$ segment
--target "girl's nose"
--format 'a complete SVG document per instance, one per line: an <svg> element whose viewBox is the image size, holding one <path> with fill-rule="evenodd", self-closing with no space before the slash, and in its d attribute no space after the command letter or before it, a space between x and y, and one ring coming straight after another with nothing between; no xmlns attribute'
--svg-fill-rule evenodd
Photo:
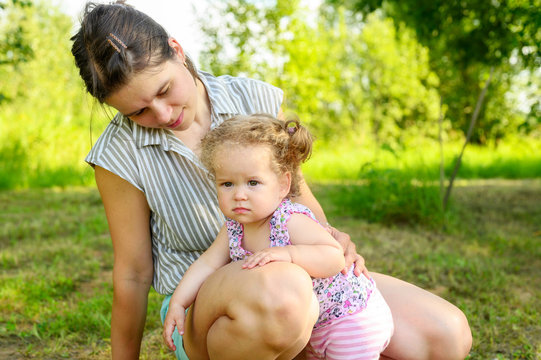
<svg viewBox="0 0 541 360"><path fill-rule="evenodd" d="M246 198L246 192L241 188L237 188L234 194L234 199L237 200L245 200Z"/></svg>

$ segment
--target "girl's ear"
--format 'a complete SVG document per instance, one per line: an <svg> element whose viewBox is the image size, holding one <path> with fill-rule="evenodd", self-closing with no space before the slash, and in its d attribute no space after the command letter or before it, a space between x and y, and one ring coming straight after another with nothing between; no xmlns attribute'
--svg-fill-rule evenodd
<svg viewBox="0 0 541 360"><path fill-rule="evenodd" d="M289 194L291 185L291 174L290 172L286 172L280 176L279 182L280 186L280 198L284 198Z"/></svg>

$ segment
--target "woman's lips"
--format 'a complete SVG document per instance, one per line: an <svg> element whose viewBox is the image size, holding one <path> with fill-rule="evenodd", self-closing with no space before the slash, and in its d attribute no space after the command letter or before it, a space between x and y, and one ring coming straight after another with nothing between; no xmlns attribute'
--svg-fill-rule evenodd
<svg viewBox="0 0 541 360"><path fill-rule="evenodd" d="M169 128L173 129L177 127L182 123L184 112L184 110L183 109L177 120L172 124L167 126Z"/></svg>

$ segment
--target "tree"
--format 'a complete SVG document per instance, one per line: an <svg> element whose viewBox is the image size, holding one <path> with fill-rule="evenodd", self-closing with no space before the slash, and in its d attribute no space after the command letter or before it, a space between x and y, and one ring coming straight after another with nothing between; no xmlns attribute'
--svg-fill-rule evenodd
<svg viewBox="0 0 541 360"><path fill-rule="evenodd" d="M32 2L23 0L13 0L9 1L0 1L0 30L0 65L4 65L8 64L12 65L20 62L27 61L32 55L32 51L25 38L25 32L24 30L18 21L8 21L14 19L9 19L11 14L15 8L22 8L32 6Z"/></svg>
<svg viewBox="0 0 541 360"><path fill-rule="evenodd" d="M16 64L6 64L0 67L0 92L5 94L10 100L3 103L0 113L0 179L0 188L6 179L15 178L12 182L3 185L21 187L38 184L42 181L51 181L47 174L53 174L59 184L76 183L78 176L87 168L82 160L90 148L89 133L90 106L93 102L86 94L70 51L71 45L70 39L73 26L72 19L58 8L45 2L36 2L31 6L10 8L9 20L24 30L24 40L33 52L34 56ZM4 178L4 174L10 174Z"/></svg>
<svg viewBox="0 0 541 360"><path fill-rule="evenodd" d="M502 110L505 116L516 110L510 111L505 95L511 86L514 75L524 68L535 69L541 65L541 31L541 0L473 0L467 1L451 0L420 0L415 2L394 0L326 0L335 6L345 4L354 11L366 15L377 10L394 19L397 27L404 25L414 30L418 40L429 48L431 66L437 74L440 80L439 90L448 107L447 116L452 119L454 127L462 130L465 134L475 103L475 94L479 94L491 67L495 68L495 77L488 94L489 104L480 112L480 125L473 134L474 141L484 143L488 138L501 136L503 124L516 129L520 122L509 123L510 116L502 117ZM510 66L511 57L517 59L516 66ZM486 112L492 108L499 110L494 113ZM491 107L489 102L498 104Z"/></svg>
<svg viewBox="0 0 541 360"><path fill-rule="evenodd" d="M322 7L317 11L302 8L298 1L277 1L276 6L256 4L252 2L237 0L215 10L214 19L223 19L219 24L207 24L202 28L208 37L207 51L201 54L203 66L211 69L216 74L241 74L265 80L285 89L285 109L294 112L305 122L309 123L320 139L328 140L353 136L358 138L372 133L379 143L391 144L400 142L405 133L403 129L423 129L425 123L438 114L433 105L438 96L434 88L437 77L429 69L427 51L419 45L410 31L406 29L396 32L391 21L374 16L364 22L345 8Z"/></svg>
<svg viewBox="0 0 541 360"><path fill-rule="evenodd" d="M12 0L8 1L0 0L0 67L13 66L31 59L33 53L32 49L29 45L25 36L25 31L18 20L13 18L13 13L18 9L31 6L33 2L24 0ZM0 91L0 104L10 98Z"/></svg>
<svg viewBox="0 0 541 360"><path fill-rule="evenodd" d="M512 75L521 69L512 68L511 56L515 57L514 63L526 68L534 68L541 65L541 34L539 30L541 23L541 0L472 0L468 1L424 0L413 2L394 0L348 0L349 6L357 12L367 14L379 9L396 20L398 25L405 24L414 30L418 39L430 49L431 65L440 78L440 93L449 110L447 115L452 119L455 126L463 131L466 138L460 154L457 158L442 204L445 209L460 166L465 147L472 138L481 144L491 137L497 138L504 122L511 123L512 116L499 117L486 111L491 106L481 107L493 78L494 68L498 73L498 79L490 94L492 101L500 103L494 109L507 111L505 95L511 84ZM478 119L485 120L481 127L474 127ZM473 102L474 97L470 94L479 94L474 109ZM338 0L326 0L332 4L337 4ZM519 124L510 124L517 129ZM490 76L485 76L490 68Z"/></svg>

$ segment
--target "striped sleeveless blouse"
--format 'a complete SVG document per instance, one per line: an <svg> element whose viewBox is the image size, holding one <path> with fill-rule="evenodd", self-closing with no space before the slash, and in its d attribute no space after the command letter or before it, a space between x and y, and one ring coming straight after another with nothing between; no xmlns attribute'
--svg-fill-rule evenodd
<svg viewBox="0 0 541 360"><path fill-rule="evenodd" d="M123 178L145 194L151 211L150 224L154 268L153 287L159 294L172 294L186 269L211 245L225 220L218 206L215 187L197 156L167 129L153 129L141 127L122 115L117 114L103 132L85 159L92 166L97 165ZM207 91L211 104L211 128L215 127L228 118L240 114L266 113L277 116L283 97L282 90L258 80L228 76L215 77L207 72L199 71L199 76Z"/></svg>

